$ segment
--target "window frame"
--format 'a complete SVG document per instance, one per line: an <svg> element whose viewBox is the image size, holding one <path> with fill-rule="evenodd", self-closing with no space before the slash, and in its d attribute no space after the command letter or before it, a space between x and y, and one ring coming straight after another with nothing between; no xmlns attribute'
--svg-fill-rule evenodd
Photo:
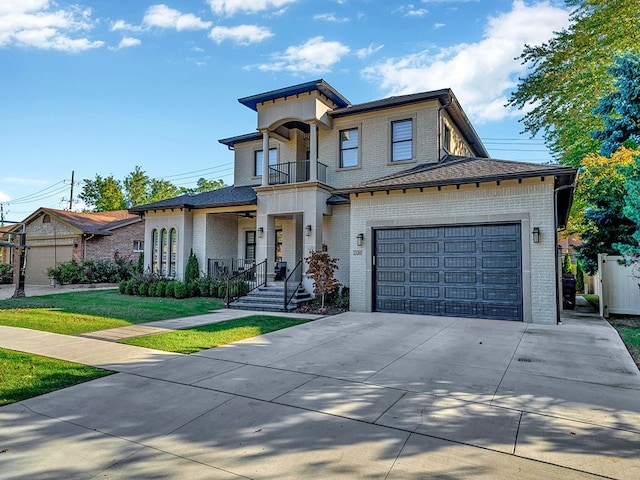
<svg viewBox="0 0 640 480"><path fill-rule="evenodd" d="M144 251L144 240L133 240L133 253L143 253Z"/></svg>
<svg viewBox="0 0 640 480"><path fill-rule="evenodd" d="M390 163L395 164L399 163L415 161L415 118L411 117L402 118L391 120L390 125ZM394 130L394 126L401 123L405 123L409 121L411 125L410 132L410 138L397 140L395 139ZM395 150L394 146L398 144L404 144L409 143L411 149L409 158L395 159Z"/></svg>
<svg viewBox="0 0 640 480"><path fill-rule="evenodd" d="M170 277L175 278L177 271L177 243L178 239L177 234L177 229L172 227L169 231L168 239L169 243L168 248L168 273Z"/></svg>
<svg viewBox="0 0 640 480"><path fill-rule="evenodd" d="M245 230L245 262L251 260L255 261L257 245L257 230ZM250 245L253 249L253 258L249 258L249 249ZM249 241L251 236L254 238L252 242Z"/></svg>
<svg viewBox="0 0 640 480"><path fill-rule="evenodd" d="M338 168L342 170L348 169L352 169L360 167L361 163L360 159L361 159L360 153L361 151L361 140L360 125L340 129L338 133ZM343 143L342 137L344 132L351 132L354 131L357 133L356 145L354 147L344 148ZM355 165L344 165L344 155L342 154L346 151L355 151Z"/></svg>
<svg viewBox="0 0 640 480"><path fill-rule="evenodd" d="M258 163L258 158L259 154L263 153L263 149L257 149L259 150L254 150L253 155L254 163L253 167L254 177L262 177L262 158ZM278 160L279 154L277 147L269 147L269 166L273 166L278 164ZM274 152L273 159L271 157L272 152Z"/></svg>
<svg viewBox="0 0 640 480"><path fill-rule="evenodd" d="M152 229L152 240L151 265L153 273L159 274L159 253L160 249L159 240L159 229Z"/></svg>

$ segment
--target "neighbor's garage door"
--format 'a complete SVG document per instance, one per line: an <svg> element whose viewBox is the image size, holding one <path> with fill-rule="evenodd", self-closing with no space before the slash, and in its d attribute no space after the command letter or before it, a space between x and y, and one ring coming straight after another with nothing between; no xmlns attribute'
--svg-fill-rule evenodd
<svg viewBox="0 0 640 480"><path fill-rule="evenodd" d="M522 277L520 224L491 224L489 225L447 226L376 230L374 298L376 311L383 312L455 316L522 321Z"/></svg>
<svg viewBox="0 0 640 480"><path fill-rule="evenodd" d="M61 263L68 262L73 258L73 246L59 245L57 246L32 246L27 251L27 263L25 283L29 284L49 285L49 279L47 273L47 269Z"/></svg>

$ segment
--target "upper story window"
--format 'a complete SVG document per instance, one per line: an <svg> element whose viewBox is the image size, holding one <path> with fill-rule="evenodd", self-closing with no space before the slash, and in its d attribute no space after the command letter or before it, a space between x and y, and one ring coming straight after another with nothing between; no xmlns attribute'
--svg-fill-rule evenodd
<svg viewBox="0 0 640 480"><path fill-rule="evenodd" d="M452 139L451 129L447 126L445 124L444 131L444 145L443 145L445 150L450 153L452 151L451 147Z"/></svg>
<svg viewBox="0 0 640 480"><path fill-rule="evenodd" d="M340 133L340 168L345 168L358 166L359 133L358 128L351 128L353 129L341 130Z"/></svg>
<svg viewBox="0 0 640 480"><path fill-rule="evenodd" d="M43 217L43 223L51 223L51 218L49 214L45 214Z"/></svg>
<svg viewBox="0 0 640 480"><path fill-rule="evenodd" d="M264 157L263 150L255 151L254 158L254 168L255 176L262 176L263 172L263 159ZM269 165L272 166L277 164L277 148L269 148Z"/></svg>
<svg viewBox="0 0 640 480"><path fill-rule="evenodd" d="M411 160L413 157L413 119L406 119L404 120L395 121L391 123L392 137L392 157L391 159L393 162Z"/></svg>

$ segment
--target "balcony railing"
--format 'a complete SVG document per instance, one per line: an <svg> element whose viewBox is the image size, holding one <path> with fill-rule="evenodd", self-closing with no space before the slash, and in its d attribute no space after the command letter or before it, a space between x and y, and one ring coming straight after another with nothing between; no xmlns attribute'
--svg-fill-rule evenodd
<svg viewBox="0 0 640 480"><path fill-rule="evenodd" d="M290 162L277 164L269 167L269 185L282 184L290 184L310 181L310 160L304 160L306 161ZM317 180L326 184L327 170L327 165L317 162Z"/></svg>

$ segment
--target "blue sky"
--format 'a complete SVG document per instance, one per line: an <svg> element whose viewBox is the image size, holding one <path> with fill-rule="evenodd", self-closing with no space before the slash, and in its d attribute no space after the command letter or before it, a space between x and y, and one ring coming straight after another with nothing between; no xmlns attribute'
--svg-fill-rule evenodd
<svg viewBox="0 0 640 480"><path fill-rule="evenodd" d="M537 45L568 24L568 12L562 1L534 1L414 0L410 2L391 0L170 0L161 3L150 0L1 0L0 7L0 199L7 220L20 220L39 207L69 208L71 171L75 171L75 196L83 179L112 175L121 181L138 165L152 178L164 178L178 185L193 186L200 176L232 183L233 153L218 143L218 139L255 131L256 113L237 103L238 98L323 77L354 104L394 95L451 87L493 157L541 162L552 159L541 141L520 134L522 113L503 106L524 70L517 58L525 43Z"/></svg>

